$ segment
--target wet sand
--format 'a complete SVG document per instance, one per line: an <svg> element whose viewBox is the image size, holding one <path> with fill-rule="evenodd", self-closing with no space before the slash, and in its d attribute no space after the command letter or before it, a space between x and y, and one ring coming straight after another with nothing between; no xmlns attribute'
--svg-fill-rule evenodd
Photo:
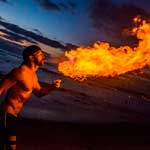
<svg viewBox="0 0 150 150"><path fill-rule="evenodd" d="M75 123L57 122L43 121L37 120L21 119L18 127L17 134L17 149L20 150L104 150L102 149L109 150L141 150L150 149L150 124L144 124L146 125L138 124L129 124L125 123L115 124L87 124L81 123L83 124Z"/></svg>

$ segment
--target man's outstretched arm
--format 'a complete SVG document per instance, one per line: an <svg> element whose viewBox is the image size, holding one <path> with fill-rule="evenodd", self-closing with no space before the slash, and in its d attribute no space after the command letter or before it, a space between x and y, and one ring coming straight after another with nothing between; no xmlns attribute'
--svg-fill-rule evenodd
<svg viewBox="0 0 150 150"><path fill-rule="evenodd" d="M44 83L39 84L39 82L38 82L36 87L33 92L37 97L41 97L47 95L52 91L57 89L60 88L61 80L54 80L52 84L48 84Z"/></svg>

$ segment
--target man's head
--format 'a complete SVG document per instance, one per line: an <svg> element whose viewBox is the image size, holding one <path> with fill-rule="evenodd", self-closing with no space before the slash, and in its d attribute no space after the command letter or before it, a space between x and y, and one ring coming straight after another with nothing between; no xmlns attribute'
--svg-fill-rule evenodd
<svg viewBox="0 0 150 150"><path fill-rule="evenodd" d="M41 49L41 48L35 45L33 45L26 47L23 51L22 56L23 54L24 63L32 62L36 64L37 65L41 66L44 65L44 60L45 58Z"/></svg>

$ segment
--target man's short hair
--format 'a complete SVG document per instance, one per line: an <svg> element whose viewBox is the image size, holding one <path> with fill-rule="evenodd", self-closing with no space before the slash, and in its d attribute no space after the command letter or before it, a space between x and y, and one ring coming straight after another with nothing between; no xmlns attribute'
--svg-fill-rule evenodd
<svg viewBox="0 0 150 150"><path fill-rule="evenodd" d="M29 57L30 56L34 54L36 52L42 49L40 47L35 45L30 45L32 46L29 46L24 49L22 54L24 61L28 61Z"/></svg>

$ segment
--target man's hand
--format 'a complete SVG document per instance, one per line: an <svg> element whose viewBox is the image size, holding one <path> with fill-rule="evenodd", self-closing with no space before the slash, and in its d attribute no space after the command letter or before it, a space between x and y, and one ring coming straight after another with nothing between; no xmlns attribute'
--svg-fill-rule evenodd
<svg viewBox="0 0 150 150"><path fill-rule="evenodd" d="M52 85L56 88L60 88L61 84L61 80L59 79L55 80L54 79Z"/></svg>

